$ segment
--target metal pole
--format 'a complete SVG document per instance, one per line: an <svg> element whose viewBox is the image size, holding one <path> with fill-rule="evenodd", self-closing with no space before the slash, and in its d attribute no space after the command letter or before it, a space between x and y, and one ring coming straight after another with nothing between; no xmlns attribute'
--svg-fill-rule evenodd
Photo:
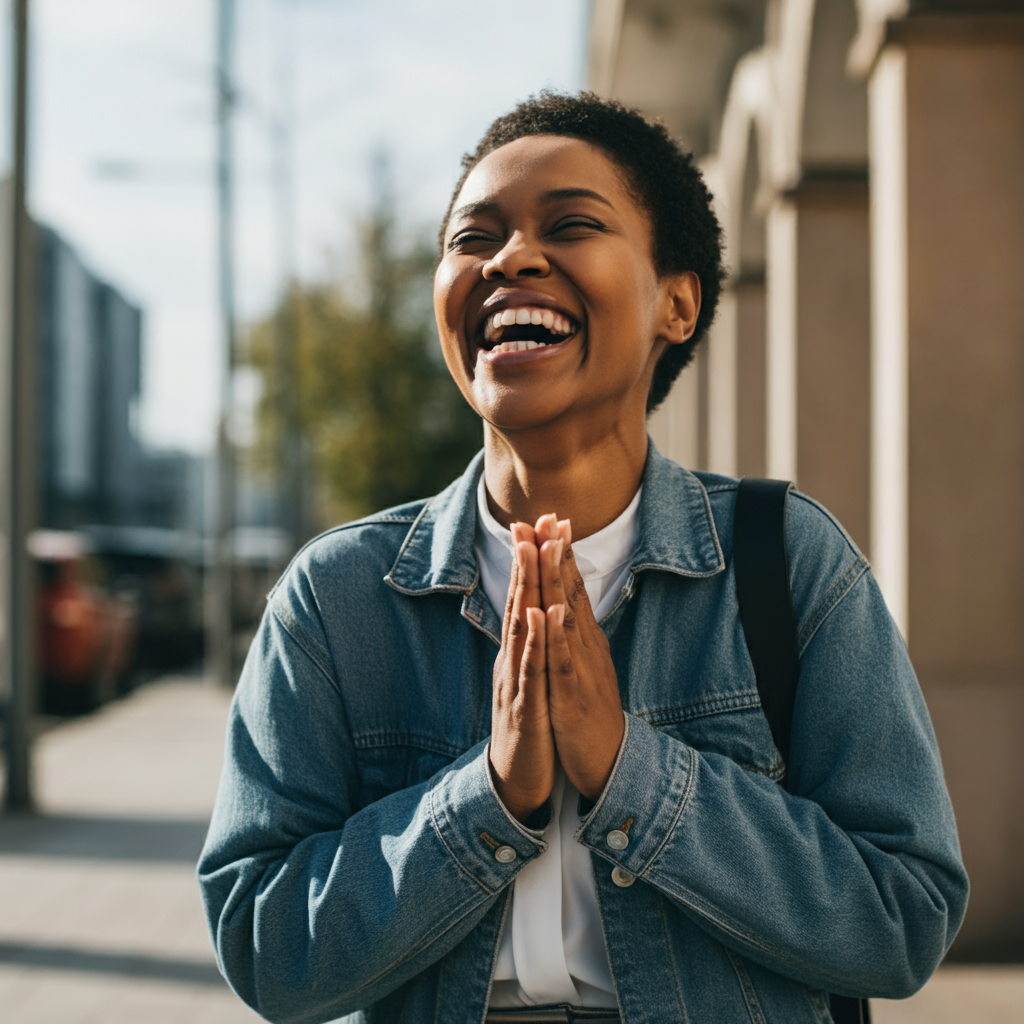
<svg viewBox="0 0 1024 1024"><path fill-rule="evenodd" d="M34 699L34 590L26 547L32 501L26 490L34 479L26 439L32 435L27 419L34 403L25 386L32 387L32 340L26 327L29 315L28 223L26 209L27 83L28 0L16 0L12 3L14 56L13 162L10 187L8 268L9 310L5 384L7 477L4 497L6 508L3 596L6 612L4 647L9 698L6 728L6 781L5 806L8 811L25 812L33 809L31 767L32 719Z"/></svg>
<svg viewBox="0 0 1024 1024"><path fill-rule="evenodd" d="M288 538L289 556L307 539L305 535L303 454L299 421L298 368L298 315L295 264L295 219L293 169L295 105L294 100L295 54L294 23L297 13L293 4L279 3L278 9L282 22L279 33L278 104L272 120L272 140L274 152L276 207L276 240L280 296L275 325L275 349L279 407L278 472L281 524Z"/></svg>
<svg viewBox="0 0 1024 1024"><path fill-rule="evenodd" d="M233 77L235 0L217 0L217 65L216 70L217 134L218 260L223 353L220 410L217 439L216 478L217 495L213 563L207 588L208 670L218 684L230 688L235 682L233 647L233 531L235 514L234 454L230 431L233 396L236 327L234 285L234 204L233 119L235 100Z"/></svg>

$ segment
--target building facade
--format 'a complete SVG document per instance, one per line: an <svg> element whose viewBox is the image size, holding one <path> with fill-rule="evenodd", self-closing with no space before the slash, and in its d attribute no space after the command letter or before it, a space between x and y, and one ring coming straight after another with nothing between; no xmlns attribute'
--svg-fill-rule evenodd
<svg viewBox="0 0 1024 1024"><path fill-rule="evenodd" d="M933 715L972 880L972 903L952 955L964 959L1024 958L1024 420L1024 4L1021 0L710 0L594 0L590 42L590 87L659 116L701 161L726 231L729 281L709 342L650 425L662 451L686 465L729 473L788 478L834 511L869 558L910 651Z"/></svg>

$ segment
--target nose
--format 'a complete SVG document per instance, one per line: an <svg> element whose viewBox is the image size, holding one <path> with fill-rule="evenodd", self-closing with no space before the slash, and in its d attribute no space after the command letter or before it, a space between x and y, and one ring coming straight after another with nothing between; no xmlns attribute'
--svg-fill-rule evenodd
<svg viewBox="0 0 1024 1024"><path fill-rule="evenodd" d="M483 274L485 280L495 280L545 276L549 271L549 264L538 244L524 236L523 232L515 231L508 239L500 251L484 265Z"/></svg>

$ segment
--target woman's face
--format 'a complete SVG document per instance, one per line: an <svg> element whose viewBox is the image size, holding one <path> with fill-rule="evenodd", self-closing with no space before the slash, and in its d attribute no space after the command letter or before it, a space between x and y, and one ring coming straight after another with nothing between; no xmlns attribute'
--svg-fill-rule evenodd
<svg viewBox="0 0 1024 1024"><path fill-rule="evenodd" d="M668 345L691 335L700 301L695 275L660 280L653 267L651 226L648 217L627 192L618 166L598 148L579 140L556 136L534 136L511 142L488 155L471 171L455 203L445 236L444 253L435 276L434 305L442 347L449 370L468 401L486 421L503 431L544 426L569 415L594 422L633 413L642 419L654 366ZM678 288L690 293L691 316L679 318Z"/></svg>

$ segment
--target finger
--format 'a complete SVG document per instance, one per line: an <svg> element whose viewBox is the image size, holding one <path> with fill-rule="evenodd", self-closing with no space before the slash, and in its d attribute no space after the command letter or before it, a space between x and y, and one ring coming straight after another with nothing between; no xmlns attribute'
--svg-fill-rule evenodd
<svg viewBox="0 0 1024 1024"><path fill-rule="evenodd" d="M534 528L527 523L523 522L518 522L512 525L513 540L515 543L524 542L536 544L536 538Z"/></svg>
<svg viewBox="0 0 1024 1024"><path fill-rule="evenodd" d="M535 528L536 545L539 547L546 541L551 540L557 540L559 535L557 518L553 512L540 517L537 521Z"/></svg>
<svg viewBox="0 0 1024 1024"><path fill-rule="evenodd" d="M528 629L527 638L519 674L519 690L522 714L529 722L547 713L547 679L546 617L543 611L536 607L528 607L526 611Z"/></svg>
<svg viewBox="0 0 1024 1024"><path fill-rule="evenodd" d="M503 617L501 643L504 649L509 634L510 624L512 619L515 599L518 587L519 577L518 561L513 554L509 585ZM515 524L513 524L513 539L515 536Z"/></svg>
<svg viewBox="0 0 1024 1024"><path fill-rule="evenodd" d="M561 572L561 563L564 547L564 540L559 539L545 541L539 551L539 564L541 583L542 607L547 609L556 604L565 604L567 599Z"/></svg>
<svg viewBox="0 0 1024 1024"><path fill-rule="evenodd" d="M580 618L596 626L596 620L584 582L579 570L571 543L572 533L570 520L563 520L558 523L560 538L564 544L560 566L560 575L567 603L565 622L567 631L573 632L577 629Z"/></svg>
<svg viewBox="0 0 1024 1024"><path fill-rule="evenodd" d="M557 603L546 610L547 667L548 684L552 699L559 695L567 695L575 691L577 684L576 672L565 628L566 605Z"/></svg>
<svg viewBox="0 0 1024 1024"><path fill-rule="evenodd" d="M540 607L540 592L537 548L531 543L521 542L515 545L515 559L518 566L518 575L508 633L508 637L512 645L513 656L518 660L521 656L527 635L527 626L526 611L529 607Z"/></svg>

